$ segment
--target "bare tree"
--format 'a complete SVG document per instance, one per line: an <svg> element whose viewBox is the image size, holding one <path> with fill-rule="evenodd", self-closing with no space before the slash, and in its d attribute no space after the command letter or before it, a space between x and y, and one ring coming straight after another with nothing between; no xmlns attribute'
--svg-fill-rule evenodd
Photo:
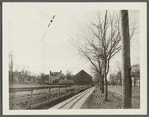
<svg viewBox="0 0 149 117"><path fill-rule="evenodd" d="M67 79L70 79L68 80L72 79L73 76L71 72L70 71L66 71L66 75Z"/></svg>
<svg viewBox="0 0 149 117"><path fill-rule="evenodd" d="M119 62L117 62L117 67L118 69L117 76L120 82L121 87L122 85L122 81L121 72L121 68Z"/></svg>
<svg viewBox="0 0 149 117"><path fill-rule="evenodd" d="M29 69L29 66L25 65L22 65L21 68L21 73L22 77L21 78L21 82L25 82L25 78L26 78L30 77L28 76L32 74L31 73L28 69ZM24 75L26 76L23 76Z"/></svg>
<svg viewBox="0 0 149 117"><path fill-rule="evenodd" d="M107 84L107 75L109 71L109 64L112 57L119 51L121 47L119 44L120 40L121 40L120 36L119 23L119 18L117 14L112 15L106 10L104 17L104 19L101 18L100 15L99 15L97 23L91 23L93 27L94 28L90 28L91 32L91 34L90 36L86 36L85 34L85 39L87 42L87 44L84 49L82 47L78 46L77 46L80 53L88 59L99 73L104 75L104 79L102 78L103 85L105 80L106 87L105 94L105 100L107 100L108 93ZM101 68L102 65L102 70L98 71L100 70L97 68ZM99 66L101 67L98 67Z"/></svg>
<svg viewBox="0 0 149 117"><path fill-rule="evenodd" d="M21 73L22 72L24 74L29 74L31 72L28 71L29 67L25 65L22 65Z"/></svg>
<svg viewBox="0 0 149 117"><path fill-rule="evenodd" d="M20 71L20 66L18 65L15 66L15 71Z"/></svg>
<svg viewBox="0 0 149 117"><path fill-rule="evenodd" d="M40 83L43 84L44 84L45 75L46 74L42 73L40 75Z"/></svg>
<svg viewBox="0 0 149 117"><path fill-rule="evenodd" d="M95 79L93 79L97 82L98 86L100 82L100 88L102 93L104 93L104 81L103 76L101 63L97 61L97 66L94 62L94 67L93 65L91 66L92 72L93 74ZM96 67L95 68L95 66L96 66Z"/></svg>
<svg viewBox="0 0 149 117"><path fill-rule="evenodd" d="M108 95L108 92L107 75L109 71L109 67L110 61L114 56L117 52L118 53L121 48L121 43L120 45L121 37L120 32L121 34L120 27L120 17L119 13L112 13L107 11L107 9L104 15L104 19L102 16L101 18L100 12L98 15L97 22L91 24L92 27L89 27L90 31L88 34L84 33L84 37L80 37L83 38L85 41L85 45L83 45L79 43L75 43L75 45L77 48L80 54L81 55L85 58L89 60L89 62L93 65L97 72L104 76L102 79L102 83L103 85L105 80L105 101L109 99L107 99ZM102 70L98 69L102 67ZM132 35L134 34L134 30L132 33L133 33Z"/></svg>

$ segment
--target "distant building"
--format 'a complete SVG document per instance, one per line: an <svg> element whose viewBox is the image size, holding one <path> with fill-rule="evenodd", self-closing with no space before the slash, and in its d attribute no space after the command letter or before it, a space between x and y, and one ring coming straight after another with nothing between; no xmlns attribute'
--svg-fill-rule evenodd
<svg viewBox="0 0 149 117"><path fill-rule="evenodd" d="M74 84L77 85L88 85L92 84L92 76L91 76L83 70L82 70L74 76L73 77L72 79Z"/></svg>
<svg viewBox="0 0 149 117"><path fill-rule="evenodd" d="M49 75L45 75L44 78L44 83L49 83Z"/></svg>
<svg viewBox="0 0 149 117"><path fill-rule="evenodd" d="M13 73L13 80L11 81L15 82L19 82L21 79L21 72L16 72L18 71L14 72Z"/></svg>
<svg viewBox="0 0 149 117"><path fill-rule="evenodd" d="M136 73L131 73L132 85L133 86L140 86L140 75Z"/></svg>
<svg viewBox="0 0 149 117"><path fill-rule="evenodd" d="M60 79L66 78L65 77L65 75L61 72L63 71L57 72L51 72L50 70L49 83L54 84L58 84Z"/></svg>

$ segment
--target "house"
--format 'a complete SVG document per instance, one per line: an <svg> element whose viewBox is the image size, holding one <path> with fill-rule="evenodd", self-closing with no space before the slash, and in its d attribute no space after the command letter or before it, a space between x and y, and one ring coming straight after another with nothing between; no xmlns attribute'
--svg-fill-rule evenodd
<svg viewBox="0 0 149 117"><path fill-rule="evenodd" d="M132 71L131 76L132 82L132 86L140 86L140 75L136 73L133 73Z"/></svg>
<svg viewBox="0 0 149 117"><path fill-rule="evenodd" d="M21 72L16 72L18 71L14 72L13 73L13 80L11 81L15 82L19 82L21 78Z"/></svg>
<svg viewBox="0 0 149 117"><path fill-rule="evenodd" d="M131 66L131 74L132 82L132 86L140 86L140 65L138 64L134 64L136 65Z"/></svg>
<svg viewBox="0 0 149 117"><path fill-rule="evenodd" d="M49 83L49 75L45 75L44 78L44 83Z"/></svg>
<svg viewBox="0 0 149 117"><path fill-rule="evenodd" d="M23 83L25 80L26 82L29 81L31 80L29 79L27 74L24 74L20 72L16 71L14 72L12 72L13 77L12 80L13 83Z"/></svg>
<svg viewBox="0 0 149 117"><path fill-rule="evenodd" d="M31 76L31 82L35 82L36 80L36 76Z"/></svg>
<svg viewBox="0 0 149 117"><path fill-rule="evenodd" d="M91 76L83 70L82 70L74 76L73 77L72 79L74 84L77 85L91 85L92 83L92 76Z"/></svg>
<svg viewBox="0 0 149 117"><path fill-rule="evenodd" d="M31 81L31 78L27 75L29 74L23 73L21 74L22 78L22 82L26 82L26 83Z"/></svg>
<svg viewBox="0 0 149 117"><path fill-rule="evenodd" d="M60 79L66 78L65 77L65 75L61 72L63 71L57 72L51 72L50 70L49 83L54 84L58 84Z"/></svg>

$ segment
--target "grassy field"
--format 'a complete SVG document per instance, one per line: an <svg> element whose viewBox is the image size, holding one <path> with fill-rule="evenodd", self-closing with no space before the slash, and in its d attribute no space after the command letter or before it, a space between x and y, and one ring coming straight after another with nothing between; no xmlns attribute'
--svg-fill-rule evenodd
<svg viewBox="0 0 149 117"><path fill-rule="evenodd" d="M15 88L28 87L35 87L44 86L46 85L41 85L36 83L28 84L19 84L15 83L13 84L9 84L9 88Z"/></svg>
<svg viewBox="0 0 149 117"><path fill-rule="evenodd" d="M105 95L102 93L101 92L101 91L99 86L95 88L94 92L91 95L87 100L82 107L82 109L121 109L122 107L122 86L117 86L109 85L108 88L108 101L103 100L105 99ZM132 90L132 108L137 109L141 108L140 107L140 88L138 87L133 87Z"/></svg>
<svg viewBox="0 0 149 117"><path fill-rule="evenodd" d="M140 108L140 88L138 87L132 87L132 108ZM114 93L114 97L115 96L122 100L122 86L115 86L109 85L111 86L108 86L109 93L110 91L113 95Z"/></svg>

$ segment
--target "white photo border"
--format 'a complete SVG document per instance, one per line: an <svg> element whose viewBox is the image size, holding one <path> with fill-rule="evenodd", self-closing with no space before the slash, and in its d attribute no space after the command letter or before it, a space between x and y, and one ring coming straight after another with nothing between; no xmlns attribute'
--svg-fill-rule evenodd
<svg viewBox="0 0 149 117"><path fill-rule="evenodd" d="M42 2L38 3L34 3L30 2L26 3L14 3L6 2L8 3L3 2L2 7L2 18L3 16L2 23L3 21L2 30L3 28L2 36L3 34L2 41L2 51L3 49L2 62L3 69L2 78L2 90L3 94L2 98L3 108L3 115L146 115L147 113L147 3L145 2L96 2L92 3L90 2L80 3L74 2L76 3L60 3L62 2L54 3L47 3ZM63 110L65 109L59 110L9 110L9 92L8 71L8 58L9 44L9 40L8 38L4 36L5 30L7 30L5 26L5 19L4 15L7 8L7 7L11 7L11 4L51 4L51 6L55 9L70 10L68 9L75 10L81 10L79 9L88 10L99 9L99 8L103 10L139 10L140 12L140 69L141 73L140 88L140 109L83 109Z"/></svg>

